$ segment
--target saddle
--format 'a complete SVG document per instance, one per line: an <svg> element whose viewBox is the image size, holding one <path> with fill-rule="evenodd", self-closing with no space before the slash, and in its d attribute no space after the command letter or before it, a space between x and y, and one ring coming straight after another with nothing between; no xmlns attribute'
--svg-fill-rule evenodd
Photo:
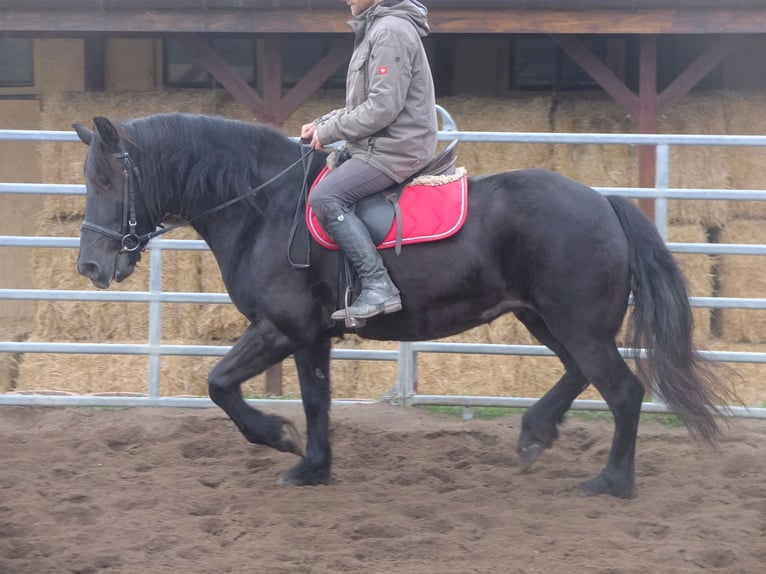
<svg viewBox="0 0 766 574"><path fill-rule="evenodd" d="M396 253L400 253L402 244L432 241L449 237L460 229L467 214L467 183L464 169L455 167L457 157L455 151L458 140L453 140L420 171L404 182L360 200L355 206L355 213L366 225L374 242L379 249L395 247ZM329 249L339 249L333 240L325 233L307 201L306 217L309 230L313 238L321 245ZM325 167L314 183L312 189L330 169Z"/></svg>

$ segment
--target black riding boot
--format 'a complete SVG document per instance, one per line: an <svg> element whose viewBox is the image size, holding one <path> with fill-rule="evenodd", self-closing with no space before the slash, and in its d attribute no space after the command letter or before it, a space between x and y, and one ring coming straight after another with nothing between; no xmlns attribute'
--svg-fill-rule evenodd
<svg viewBox="0 0 766 574"><path fill-rule="evenodd" d="M364 223L352 212L347 212L337 201L328 201L317 211L317 215L324 229L339 246L354 267L360 277L362 290L359 296L348 309L339 309L330 316L334 320L343 320L348 316L358 319L366 319L382 313L392 313L402 309L399 291L391 280L389 275Z"/></svg>

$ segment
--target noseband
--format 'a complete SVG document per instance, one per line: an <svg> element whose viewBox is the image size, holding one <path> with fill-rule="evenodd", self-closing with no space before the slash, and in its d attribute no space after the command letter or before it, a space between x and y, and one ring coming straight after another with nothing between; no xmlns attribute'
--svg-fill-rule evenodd
<svg viewBox="0 0 766 574"><path fill-rule="evenodd" d="M81 229L88 229L120 242L121 246L120 253L124 253L137 251L143 252L148 242L154 235L150 233L138 236L136 232L137 223L135 202L137 181L140 177L140 172L137 166L133 164L127 151L121 144L121 151L112 155L116 158L122 160L123 166L122 172L124 181L123 190L123 206L122 229L120 233L97 224L84 220L81 225Z"/></svg>

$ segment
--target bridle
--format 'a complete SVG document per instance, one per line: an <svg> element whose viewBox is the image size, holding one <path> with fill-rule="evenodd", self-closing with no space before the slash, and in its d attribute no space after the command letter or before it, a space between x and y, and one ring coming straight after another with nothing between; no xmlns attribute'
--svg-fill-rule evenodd
<svg viewBox="0 0 766 574"><path fill-rule="evenodd" d="M185 221L168 227L160 226L151 232L140 235L137 234L136 195L140 174L138 166L133 163L127 150L122 142L120 142L120 152L114 153L113 157L122 161L123 189L123 208L122 227L120 233L106 227L84 220L81 225L81 230L85 229L93 231L120 242L121 248L116 255L134 252L143 252L150 240L175 229L189 224L193 221L220 211L247 198L255 196L258 192L284 175L299 163L304 165L303 193L306 193L307 179L311 165L310 161L307 166L305 161L315 151L311 147L295 161L272 177L255 188L249 188L247 192L216 206Z"/></svg>
<svg viewBox="0 0 766 574"><path fill-rule="evenodd" d="M149 240L153 237L155 232L138 236L136 232L137 225L135 197L136 193L137 181L140 177L140 172L137 166L133 164L127 151L121 143L121 151L113 154L116 159L122 160L123 168L122 173L124 181L123 190L123 206L122 229L118 232L86 220L81 223L81 230L86 229L93 231L120 242L121 246L119 253L133 252L137 250L144 251Z"/></svg>

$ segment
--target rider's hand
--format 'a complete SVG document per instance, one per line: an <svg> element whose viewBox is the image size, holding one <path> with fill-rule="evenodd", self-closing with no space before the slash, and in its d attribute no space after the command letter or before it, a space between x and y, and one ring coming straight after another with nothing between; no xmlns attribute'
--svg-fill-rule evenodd
<svg viewBox="0 0 766 574"><path fill-rule="evenodd" d="M301 142L308 144L315 150L324 150L324 146L319 139L318 134L317 125L313 123L303 125L301 129Z"/></svg>
<svg viewBox="0 0 766 574"><path fill-rule="evenodd" d="M301 129L300 138L303 143L310 143L313 137L317 130L317 125L313 123L302 125Z"/></svg>

